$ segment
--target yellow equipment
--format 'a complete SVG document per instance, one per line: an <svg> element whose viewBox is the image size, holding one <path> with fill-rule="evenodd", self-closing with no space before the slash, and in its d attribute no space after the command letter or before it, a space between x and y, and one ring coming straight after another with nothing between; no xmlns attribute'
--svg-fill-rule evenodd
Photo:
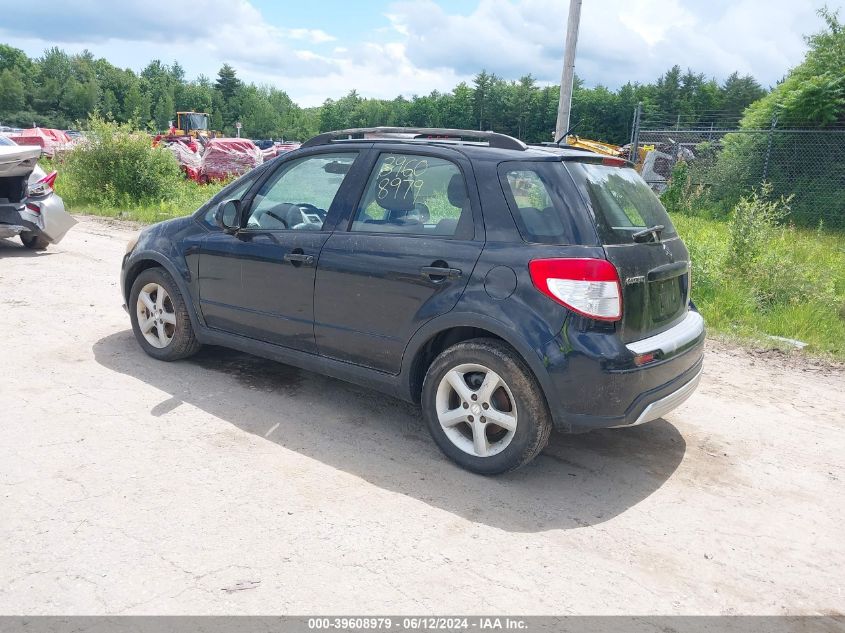
<svg viewBox="0 0 845 633"><path fill-rule="evenodd" d="M581 138L576 135L568 135L566 138L566 144L572 147L584 149L605 155L617 157L625 157L635 164L636 168L639 170L648 152L653 150L655 146L640 146L636 157L627 157L626 152L623 147L594 140Z"/></svg>
<svg viewBox="0 0 845 633"><path fill-rule="evenodd" d="M209 130L210 117L208 113L196 112L177 112L177 119L174 134L176 136L186 136L210 138L217 136L216 132Z"/></svg>
<svg viewBox="0 0 845 633"><path fill-rule="evenodd" d="M570 135L566 137L566 144L572 147L584 149L600 154L619 157L623 154L622 147L598 141L588 139L584 139L575 135Z"/></svg>

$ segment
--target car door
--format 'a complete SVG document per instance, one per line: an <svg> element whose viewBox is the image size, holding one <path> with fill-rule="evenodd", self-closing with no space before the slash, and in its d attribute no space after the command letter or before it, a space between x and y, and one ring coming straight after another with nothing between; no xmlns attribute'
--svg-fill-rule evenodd
<svg viewBox="0 0 845 633"><path fill-rule="evenodd" d="M354 151L317 153L285 161L264 180L253 195L244 201L240 229L233 233L218 231L212 233L202 243L198 269L200 306L207 325L228 332L308 352L315 352L313 325L313 295L315 268L321 249L329 236L327 219L342 211L334 206L339 191L358 154Z"/></svg>
<svg viewBox="0 0 845 633"><path fill-rule="evenodd" d="M320 257L315 286L315 333L318 351L321 355L396 374L400 369L403 352L412 334L428 320L452 310L462 293L483 247L483 230L479 221L477 196L466 177L472 171L468 162L453 151L421 148L412 150L385 150L378 153L362 195L353 213L327 240Z"/></svg>

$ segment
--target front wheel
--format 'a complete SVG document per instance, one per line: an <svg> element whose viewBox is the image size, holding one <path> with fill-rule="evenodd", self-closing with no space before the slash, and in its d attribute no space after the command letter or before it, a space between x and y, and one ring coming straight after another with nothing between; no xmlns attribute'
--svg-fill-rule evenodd
<svg viewBox="0 0 845 633"><path fill-rule="evenodd" d="M144 351L149 355L160 360L171 361L188 357L199 351L200 345L194 334L186 304L178 287L168 272L162 268L155 267L142 271L135 280L130 291L129 308L134 335Z"/></svg>
<svg viewBox="0 0 845 633"><path fill-rule="evenodd" d="M428 427L436 443L447 456L467 470L486 475L500 474L520 467L531 461L547 445L552 427L551 419L545 399L533 374L512 348L500 341L492 339L475 339L454 346L441 353L430 366L423 383L422 406Z"/></svg>

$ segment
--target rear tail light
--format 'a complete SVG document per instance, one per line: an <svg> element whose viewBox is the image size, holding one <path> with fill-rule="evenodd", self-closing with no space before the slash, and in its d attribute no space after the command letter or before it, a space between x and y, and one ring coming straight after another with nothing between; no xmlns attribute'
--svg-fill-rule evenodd
<svg viewBox="0 0 845 633"><path fill-rule="evenodd" d="M40 181L46 183L49 187L53 188L56 178L57 178L58 172L54 170Z"/></svg>
<svg viewBox="0 0 845 633"><path fill-rule="evenodd" d="M30 211L35 214L39 214L41 213L41 209L39 205L34 203L26 203L26 208Z"/></svg>
<svg viewBox="0 0 845 633"><path fill-rule="evenodd" d="M45 195L53 189L55 181L57 177L57 171L53 171L41 179L29 186L27 193L28 197L37 197Z"/></svg>
<svg viewBox="0 0 845 633"><path fill-rule="evenodd" d="M536 259L529 263L529 271L535 287L550 298L579 314L593 319L605 321L616 321L622 318L622 297L620 280L616 269L608 260L579 258Z"/></svg>

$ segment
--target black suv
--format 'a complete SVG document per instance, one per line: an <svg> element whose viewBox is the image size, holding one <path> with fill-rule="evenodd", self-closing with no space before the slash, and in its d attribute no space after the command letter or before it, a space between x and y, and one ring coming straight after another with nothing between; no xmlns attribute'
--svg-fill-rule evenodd
<svg viewBox="0 0 845 633"><path fill-rule="evenodd" d="M514 138L490 132L438 129L370 128L324 133L233 182L193 215L148 227L129 245L122 266L122 289L137 340L146 353L163 361L188 357L204 343L229 347L364 385L421 405L431 435L445 453L463 467L486 475L504 472L528 463L547 443L552 428L567 432L634 425L658 418L682 403L697 386L702 366L704 324L690 303L690 256L660 202L626 161L559 146L528 146Z"/></svg>

